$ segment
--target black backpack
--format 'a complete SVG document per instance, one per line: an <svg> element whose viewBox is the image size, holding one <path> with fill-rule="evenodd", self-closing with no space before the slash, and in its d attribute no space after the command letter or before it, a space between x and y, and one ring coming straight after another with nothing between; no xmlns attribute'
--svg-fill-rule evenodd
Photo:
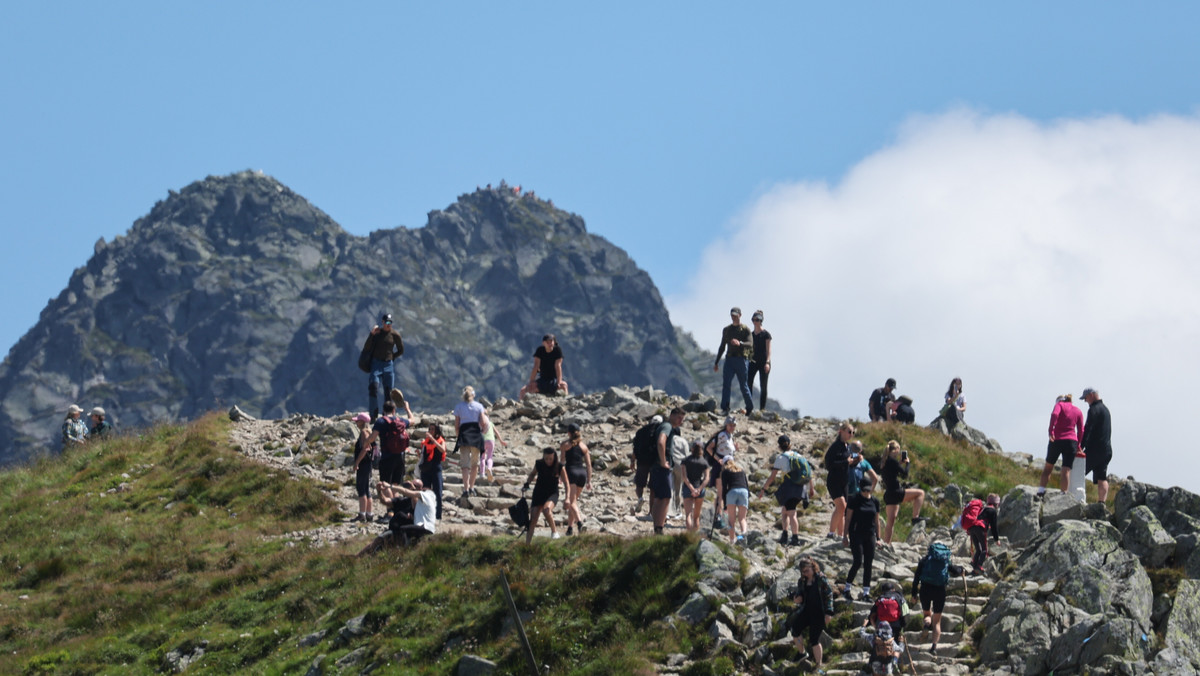
<svg viewBox="0 0 1200 676"><path fill-rule="evenodd" d="M651 466L658 463L657 432L663 423L655 423L651 422L638 429L633 440L633 451L637 464L643 466Z"/></svg>
<svg viewBox="0 0 1200 676"><path fill-rule="evenodd" d="M360 354L358 361L358 366L364 373L371 373L371 368L374 348L377 335L374 334L369 336Z"/></svg>

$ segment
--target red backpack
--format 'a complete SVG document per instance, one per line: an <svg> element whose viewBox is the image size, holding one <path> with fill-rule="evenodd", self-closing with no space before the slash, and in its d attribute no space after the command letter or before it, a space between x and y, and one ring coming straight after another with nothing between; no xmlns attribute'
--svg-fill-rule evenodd
<svg viewBox="0 0 1200 676"><path fill-rule="evenodd" d="M961 526L964 530L968 530L973 527L982 524L978 518L984 507L982 499L973 499L967 505L962 512L961 521Z"/></svg>
<svg viewBox="0 0 1200 676"><path fill-rule="evenodd" d="M901 617L901 611L900 602L890 594L881 597L874 603L874 609L877 621L891 623L899 621Z"/></svg>
<svg viewBox="0 0 1200 676"><path fill-rule="evenodd" d="M403 454L409 447L410 439L405 421L397 416L385 416L381 418L386 424L385 432L381 435L381 445L383 453L395 455Z"/></svg>

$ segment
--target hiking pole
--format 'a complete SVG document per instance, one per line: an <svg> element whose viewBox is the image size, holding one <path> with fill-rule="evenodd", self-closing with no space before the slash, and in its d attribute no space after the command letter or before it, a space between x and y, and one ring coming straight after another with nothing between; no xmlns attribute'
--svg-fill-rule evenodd
<svg viewBox="0 0 1200 676"><path fill-rule="evenodd" d="M967 633L967 622L966 618L967 612L967 586L965 576L965 568L961 573L963 585L963 602L962 625L962 633Z"/></svg>
<svg viewBox="0 0 1200 676"><path fill-rule="evenodd" d="M909 648L909 640L904 640L905 651L910 665L910 669L914 675L917 673L911 656L911 652Z"/></svg>
<svg viewBox="0 0 1200 676"><path fill-rule="evenodd" d="M500 578L502 587L512 618L517 629L519 638L532 676L539 676L536 660L522 623L520 616L511 593L511 591L503 569L500 569Z"/></svg>

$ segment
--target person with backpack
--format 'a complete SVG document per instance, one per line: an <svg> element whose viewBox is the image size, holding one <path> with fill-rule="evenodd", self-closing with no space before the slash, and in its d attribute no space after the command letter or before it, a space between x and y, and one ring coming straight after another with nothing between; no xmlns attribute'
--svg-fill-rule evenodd
<svg viewBox="0 0 1200 676"><path fill-rule="evenodd" d="M865 478L860 484L858 493L847 499L845 524L842 535L843 545L851 548L852 556L852 564L846 578L843 593L847 599L852 598L852 581L861 565L863 572L863 590L860 596L861 600L871 601L870 592L873 563L877 541L880 533L880 506L878 500L871 495L873 485Z"/></svg>
<svg viewBox="0 0 1200 676"><path fill-rule="evenodd" d="M377 418L380 410L379 399L382 393L385 399L393 387L395 378L394 361L404 353L404 347L401 335L393 326L392 314L384 313L381 317L381 324L373 327L364 345L360 366L367 365L368 377L369 409L372 420Z"/></svg>
<svg viewBox="0 0 1200 676"><path fill-rule="evenodd" d="M809 497L815 493L815 483L810 463L798 452L792 449L790 437L782 434L777 441L779 452L774 461L771 472L758 496L760 500L770 488L776 476L781 472L786 473L775 496L781 508L781 531L779 543L783 545L799 546L800 542L799 533L799 524L795 509L802 504L807 509L809 502ZM788 538L789 530L791 534L790 543Z"/></svg>
<svg viewBox="0 0 1200 676"><path fill-rule="evenodd" d="M920 603L924 615L923 626L924 631L932 631L932 644L929 652L936 654L937 646L941 636L941 619L945 604L947 587L950 576L963 575L963 568L952 563L950 549L946 544L939 542L932 542L928 547L926 555L919 561L914 574L912 593L913 600Z"/></svg>
<svg viewBox="0 0 1200 676"><path fill-rule="evenodd" d="M672 482L673 478L672 470L673 456L671 452L672 437L678 433L686 414L681 408L674 408L670 413L668 421L661 424L656 434L657 462L651 469L648 483L651 493L651 514L655 533L662 535L673 492Z"/></svg>
<svg viewBox="0 0 1200 676"><path fill-rule="evenodd" d="M360 522L368 522L374 519L372 511L372 501L369 490L370 478L373 458L378 450L376 446L367 443L368 435L366 428L370 421L369 413L361 412L352 419L359 431L355 446L354 469L356 480L356 492L359 503L359 512L353 521Z"/></svg>
<svg viewBox="0 0 1200 676"><path fill-rule="evenodd" d="M366 442L368 446L379 439L381 448L381 456L379 466L379 478L377 488L381 504L390 506L395 496L394 487L402 483L406 474L405 455L409 446L409 438L408 429L411 423L408 419L397 417L394 403L389 399L383 403L383 415L376 419L373 424L372 431ZM380 517L380 521L387 521L393 515L390 509L388 514Z"/></svg>
<svg viewBox="0 0 1200 676"><path fill-rule="evenodd" d="M874 602L863 625L864 630L867 626L878 626L881 622L889 626L889 636L893 636L897 643L901 643L905 617L908 609L901 586L892 580L886 580L880 586L880 595Z"/></svg>
<svg viewBox="0 0 1200 676"><path fill-rule="evenodd" d="M772 337L769 331L765 330L762 325L764 318L763 310L756 310L752 316L753 329L751 333L752 339L753 354L748 369L748 387L753 398L754 378L758 374L760 385L760 410L766 409L768 395L767 390L768 379L771 369L771 353Z"/></svg>
<svg viewBox="0 0 1200 676"><path fill-rule="evenodd" d="M1044 496L1049 479L1059 458L1063 459L1060 475L1060 487L1063 492L1069 492L1071 467L1079 448L1079 439L1083 436L1084 423L1082 411L1073 404L1073 394L1058 396L1050 419L1047 452L1037 494L1039 498Z"/></svg>
<svg viewBox="0 0 1200 676"><path fill-rule="evenodd" d="M455 420L456 448L459 458L463 487L461 498L477 495L474 488L479 465L481 451L484 445L483 431L491 425L484 406L475 400L475 389L468 385L462 390L462 401L457 404L453 410Z"/></svg>
<svg viewBox="0 0 1200 676"><path fill-rule="evenodd" d="M750 329L741 322L741 309L734 306L730 311L731 323L724 328L713 369L714 373L719 370L722 356L728 350L722 374L722 395L720 408L723 415L728 415L730 404L730 392L732 380L737 378L747 414L753 410L753 402L748 383L748 364L753 358L753 343Z"/></svg>
<svg viewBox="0 0 1200 676"><path fill-rule="evenodd" d="M898 441L890 440L887 446L881 471L884 490L884 501L886 516L886 524L883 535L883 543L891 545L893 532L900 505L909 502L913 503L913 515L911 524L915 524L926 519L919 516L924 503L925 493L922 489L904 487L901 483L901 478L907 478L909 474L910 460L907 450L902 452Z"/></svg>
<svg viewBox="0 0 1200 676"><path fill-rule="evenodd" d="M865 625L860 631L860 636L867 641L869 647L867 667L872 676L888 676L899 671L898 663L902 650L890 623L881 621L875 624L875 633L868 632Z"/></svg>
<svg viewBox="0 0 1200 676"><path fill-rule="evenodd" d="M631 468L634 473L634 484L637 503L632 511L632 515L637 516L645 504L644 491L648 482L651 468L657 464L656 436L663 421L662 415L653 415L649 422L636 431L633 441L633 450L630 457L631 461Z"/></svg>
<svg viewBox="0 0 1200 676"><path fill-rule="evenodd" d="M826 487L833 504L833 510L830 520L828 538L837 540L844 529L844 518L846 506L847 482L849 463L849 442L855 433L854 427L848 420L840 425L837 438L826 451L824 458L824 465L827 472L826 479Z"/></svg>
<svg viewBox="0 0 1200 676"><path fill-rule="evenodd" d="M695 440L691 446L691 454L682 461L683 473L683 511L685 519L685 527L688 532L699 532L700 518L704 503L705 491L708 481L710 469L708 461L703 456L703 443L699 440Z"/></svg>
<svg viewBox="0 0 1200 676"><path fill-rule="evenodd" d="M581 512L577 503L583 490L591 488L592 467L589 450L583 441L580 426L571 422L567 427L568 439L561 444L559 449L564 459L564 468L568 477L567 495L564 505L567 515L566 535L573 535L573 527L577 525L580 535L584 530Z"/></svg>
<svg viewBox="0 0 1200 676"><path fill-rule="evenodd" d="M828 581L821 571L819 564L811 558L803 558L799 564L801 576L791 596L796 608L789 617L790 631L801 660L807 656L803 635L806 630L813 661L820 671L823 665L823 652L820 640L821 635L828 623L832 621L834 612L833 603L833 593Z"/></svg>
<svg viewBox="0 0 1200 676"><path fill-rule="evenodd" d="M446 456L446 444L439 424L434 422L429 424L425 435L421 443L421 457L418 470L422 483L435 493L436 499L436 518L441 520L443 512L443 497L444 481L443 466Z"/></svg>
<svg viewBox="0 0 1200 676"><path fill-rule="evenodd" d="M532 497L531 519L526 532L526 544L531 544L539 515L544 516L552 532L551 539L560 539L553 514L554 507L560 498L558 488L560 484L565 488L569 485L565 468L559 460L555 448L547 447L543 449L543 457L536 462L523 487L523 491L528 490L531 482L535 482Z"/></svg>
<svg viewBox="0 0 1200 676"><path fill-rule="evenodd" d="M983 501L977 498L970 501L963 510L960 520L961 527L967 532L971 540L973 550L972 559L972 573L984 575L983 565L989 553L987 538L990 531L993 541L998 541L998 517L999 495L992 493L987 496L986 507Z"/></svg>
<svg viewBox="0 0 1200 676"><path fill-rule="evenodd" d="M873 490L877 485L880 478L864 454L862 442L856 440L849 444L850 455L848 459L848 475L846 495L852 495L858 491L858 487L864 479L869 480Z"/></svg>

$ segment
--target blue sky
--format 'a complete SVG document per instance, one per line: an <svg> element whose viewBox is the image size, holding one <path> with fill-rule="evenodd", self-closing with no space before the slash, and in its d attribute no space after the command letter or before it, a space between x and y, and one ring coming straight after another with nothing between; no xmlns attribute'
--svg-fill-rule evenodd
<svg viewBox="0 0 1200 676"><path fill-rule="evenodd" d="M0 191L6 240L0 264L9 292L0 297L0 343L11 347L90 255L96 239L118 236L168 192L207 175L260 168L298 191L356 235L399 225L421 226L426 214L479 185L505 178L584 216L590 229L629 251L669 297L674 321L714 339L695 291L722 261L712 248L740 242L749 214L788 186L841 186L847 177L897 148L921 147L936 155L939 146L911 146L911 139L963 139L929 131L963 111L978 117L981 135L997 130L988 120L1013 116L1038 128L1117 117L1137 126L1170 115L1193 123L1200 100L1200 47L1194 38L1200 6L1186 2L1138 6L1089 3L950 4L655 3L576 7L555 3L405 3L80 3L7 3L0 24ZM778 377L775 386L787 402L818 414L864 415L831 393L857 401L887 375L872 371L869 382L830 386ZM771 246L769 230L760 240L739 248L739 284L755 288L754 252ZM1107 127L1092 127L1087 138L1103 145ZM802 324L814 332L830 318L813 316ZM846 275L885 275L857 269L848 256ZM802 299L776 312L803 313Z"/></svg>

